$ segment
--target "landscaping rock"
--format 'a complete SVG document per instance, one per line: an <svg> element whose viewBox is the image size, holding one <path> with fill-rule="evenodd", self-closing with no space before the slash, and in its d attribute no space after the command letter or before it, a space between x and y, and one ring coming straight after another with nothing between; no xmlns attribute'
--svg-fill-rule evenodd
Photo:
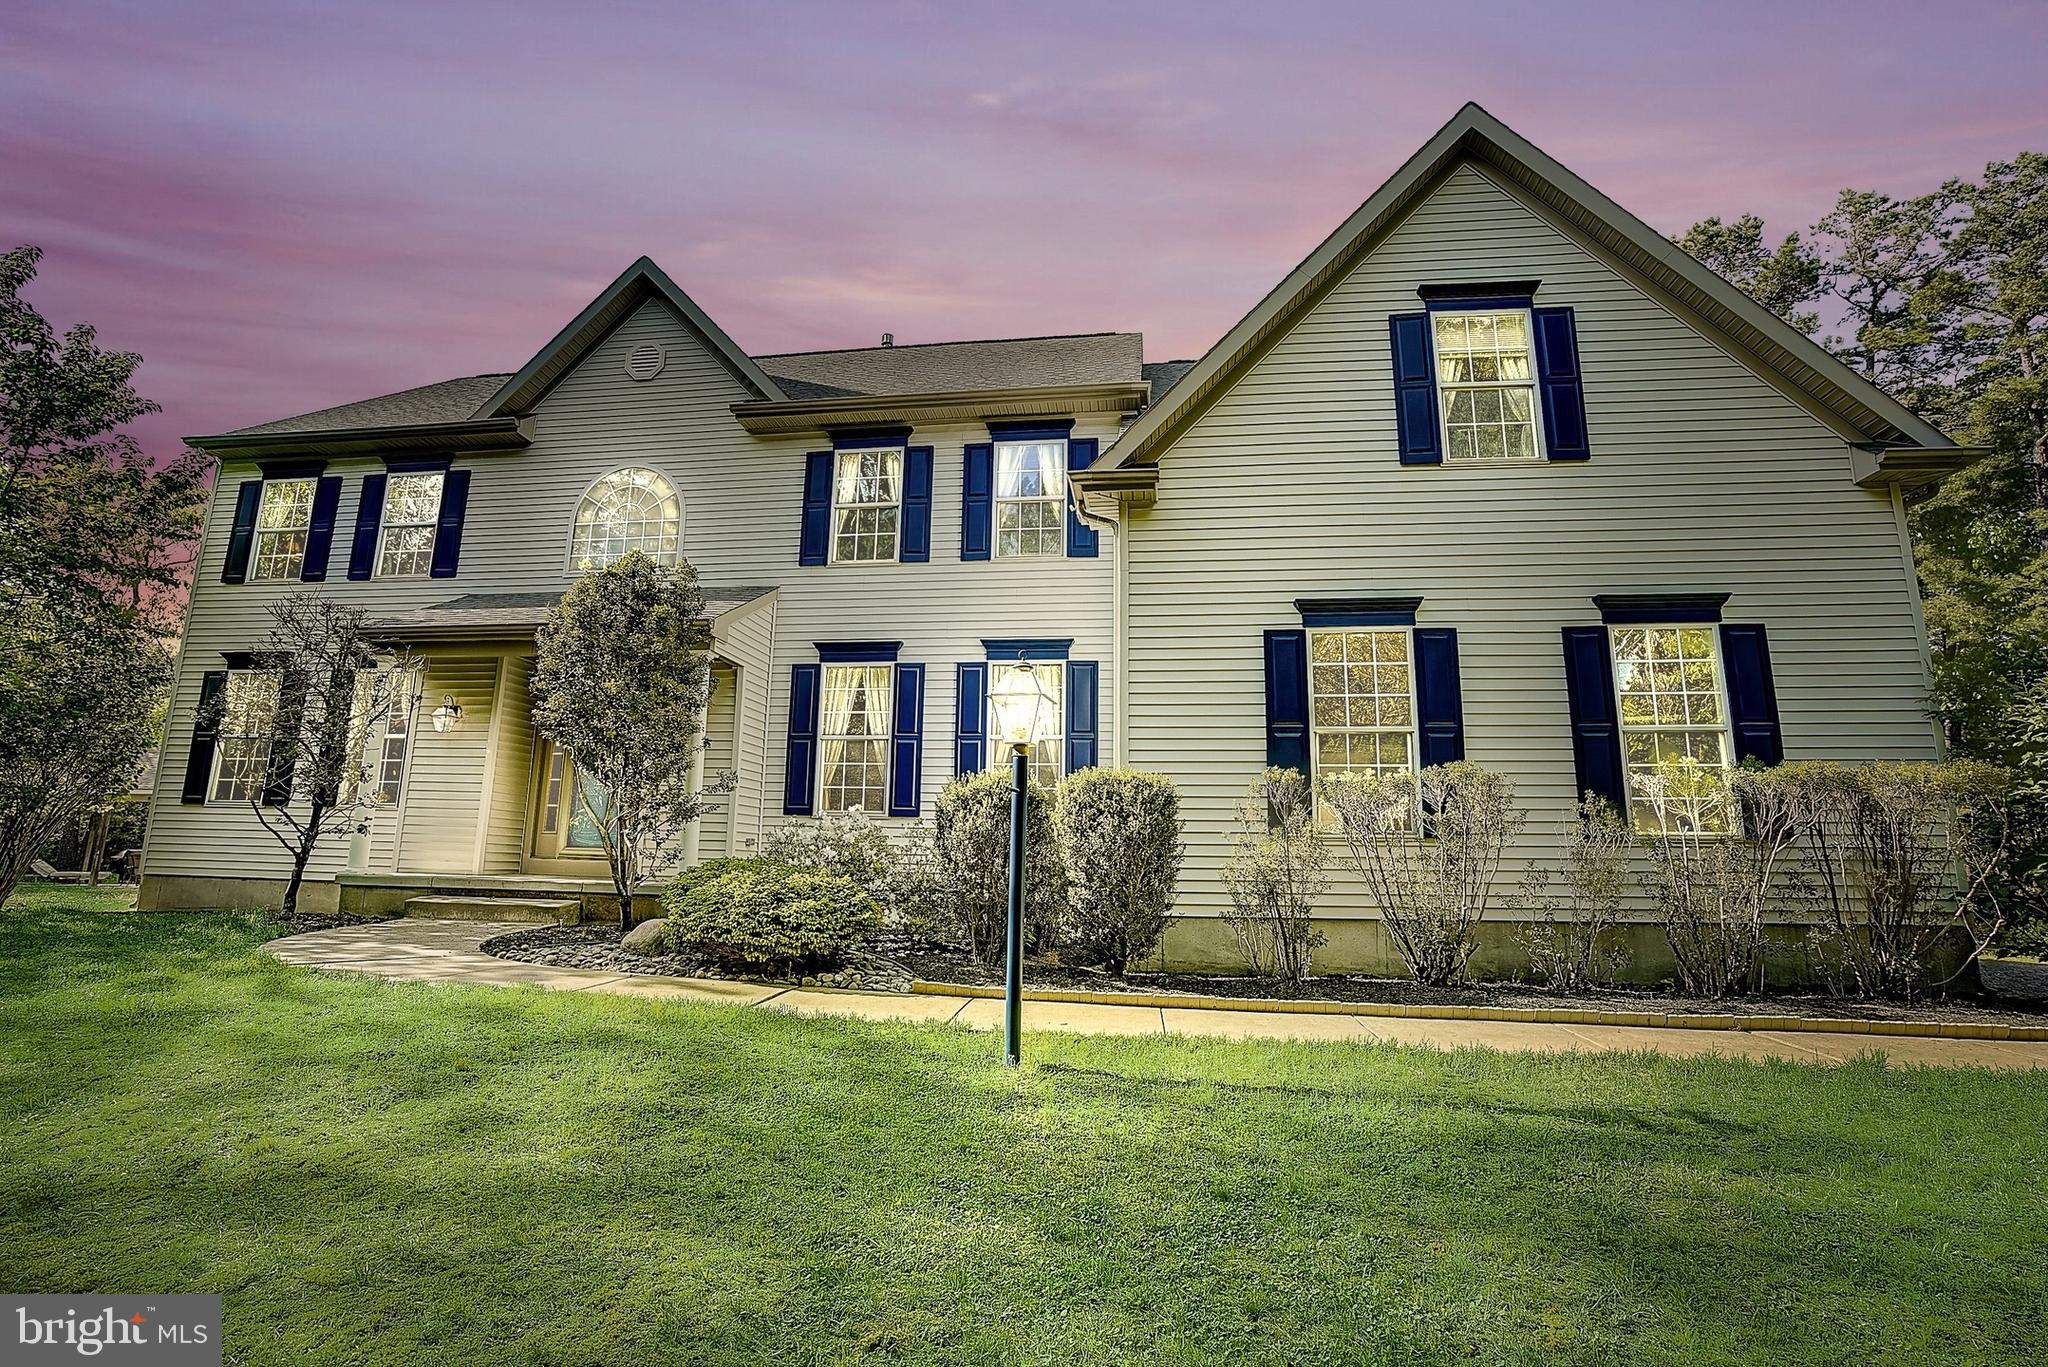
<svg viewBox="0 0 2048 1367"><path fill-rule="evenodd" d="M652 918L638 924L624 936L620 943L621 950L629 954L647 956L667 953L668 946L667 927L665 918Z"/></svg>

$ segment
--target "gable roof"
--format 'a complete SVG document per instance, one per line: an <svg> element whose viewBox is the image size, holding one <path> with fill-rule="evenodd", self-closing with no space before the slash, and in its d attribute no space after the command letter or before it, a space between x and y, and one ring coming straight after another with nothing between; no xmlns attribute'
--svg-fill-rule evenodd
<svg viewBox="0 0 2048 1367"><path fill-rule="evenodd" d="M225 435L238 436L337 431L463 421L469 419L483 403L500 389L509 375L501 372L447 380L347 404L339 405L236 430Z"/></svg>
<svg viewBox="0 0 2048 1367"><path fill-rule="evenodd" d="M1144 378L1142 333L1104 333L912 344L829 351L775 354L755 357L793 399L950 393L1091 384L1136 383Z"/></svg>
<svg viewBox="0 0 2048 1367"><path fill-rule="evenodd" d="M780 399L787 396L649 257L640 257L475 411L478 418L524 413L615 326L649 299L659 298L670 304L715 358L760 399Z"/></svg>
<svg viewBox="0 0 2048 1367"><path fill-rule="evenodd" d="M1469 102L1171 387L1163 402L1156 400L1090 468L1096 472L1155 463L1162 449L1208 407L1271 343L1286 332L1457 165L1471 160L1499 174L1734 343L1762 373L1841 428L1884 447L1955 449L1948 438L1796 329L1760 305L1478 106Z"/></svg>

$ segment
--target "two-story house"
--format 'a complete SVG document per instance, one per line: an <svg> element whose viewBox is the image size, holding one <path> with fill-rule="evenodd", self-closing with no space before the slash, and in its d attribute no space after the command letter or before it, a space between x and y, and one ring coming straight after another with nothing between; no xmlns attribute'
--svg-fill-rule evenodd
<svg viewBox="0 0 2048 1367"><path fill-rule="evenodd" d="M1066 731L1033 758L1042 775L1119 763L1166 772L1183 790L1190 851L1167 958L1190 965L1230 958L1218 921L1233 805L1263 766L1388 769L1466 757L1515 775L1535 816L1518 857L1551 853L1582 790L1627 804L1657 759L1926 758L1939 753L1902 495L1970 455L1482 111L1469 105L1198 362L1147 364L1133 332L748 357L651 262L639 261L515 374L463 378L196 441L222 462L193 595L145 855L145 907L256 905L273 900L285 870L247 805L261 791L274 688L249 659L274 597L313 585L360 603L424 664L421 709L384 735L368 838L322 852L308 896L385 909L428 889L486 895L596 887L586 785L533 731L527 693L534 627L571 578L632 549L693 564L708 591L716 664L708 767L738 777L696 834L694 857L745 851L775 824L857 807L888 822L926 816L939 786L987 763L985 690L1008 664L1038 662L1061 687ZM1341 880L1329 899L1329 964L1386 961L1367 899ZM202 700L226 692L218 734L193 734Z"/></svg>

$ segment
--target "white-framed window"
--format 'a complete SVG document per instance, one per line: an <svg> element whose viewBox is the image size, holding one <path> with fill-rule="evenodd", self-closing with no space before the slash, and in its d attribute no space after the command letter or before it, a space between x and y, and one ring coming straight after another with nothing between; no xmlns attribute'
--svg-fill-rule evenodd
<svg viewBox="0 0 2048 1367"><path fill-rule="evenodd" d="M1677 823L1709 831L1726 830L1731 815L1721 799L1719 779L1732 768L1733 743L1718 631L1711 624L1611 625L1608 630L1616 690L1621 746L1631 819L1638 829L1652 831ZM1688 783L1689 775L1703 769L1715 780L1709 786Z"/></svg>
<svg viewBox="0 0 2048 1367"><path fill-rule="evenodd" d="M1000 557L1064 555L1066 546L1067 445L1064 439L1001 441L995 442L995 554Z"/></svg>
<svg viewBox="0 0 2048 1367"><path fill-rule="evenodd" d="M565 855L590 855L604 850L603 823L609 818L610 796L605 786L582 772L567 753L549 744L547 775L542 801L542 831L550 840L553 852Z"/></svg>
<svg viewBox="0 0 2048 1367"><path fill-rule="evenodd" d="M271 756L282 677L276 670L234 670L227 675L215 746L214 765L209 791L213 802L255 802L265 790Z"/></svg>
<svg viewBox="0 0 2048 1367"><path fill-rule="evenodd" d="M887 813L890 730L894 666L888 663L831 663L823 665L819 738L820 797L818 807L821 814L859 810L878 817Z"/></svg>
<svg viewBox="0 0 2048 1367"><path fill-rule="evenodd" d="M359 671L354 684L351 725L351 750L360 758L357 767L346 777L344 791L348 800L376 806L394 806L401 795L405 765L415 724L421 685L417 672L378 668ZM372 723L372 711L384 713Z"/></svg>
<svg viewBox="0 0 2048 1367"><path fill-rule="evenodd" d="M314 477L264 480L258 511L249 580L256 581L297 579L301 575L311 525L317 481Z"/></svg>
<svg viewBox="0 0 2048 1367"><path fill-rule="evenodd" d="M835 455L833 542L831 556L833 563L890 562L898 558L905 453L901 447L839 450Z"/></svg>
<svg viewBox="0 0 2048 1367"><path fill-rule="evenodd" d="M1065 741L1063 731L1058 735L1035 742L1031 748L1029 760L1031 781L1050 787L1058 783L1064 772ZM1033 672L1054 700L1054 714L1064 722L1066 715L1064 689L1066 671L1062 663L1056 660L1047 662L1033 662ZM1020 664L990 661L988 687L993 694Z"/></svg>
<svg viewBox="0 0 2048 1367"><path fill-rule="evenodd" d="M1446 463L1492 463L1539 460L1543 453L1534 361L1532 320L1528 309L1437 311L1430 313Z"/></svg>
<svg viewBox="0 0 2048 1367"><path fill-rule="evenodd" d="M595 482L578 505L572 532L569 568L576 572L601 569L637 550L659 565L674 566L680 558L681 500L672 484L657 471L634 467L613 471Z"/></svg>
<svg viewBox="0 0 2048 1367"><path fill-rule="evenodd" d="M1318 782L1337 773L1358 773L1375 776L1416 771L1417 744L1412 632L1405 627L1316 628L1309 633L1309 680L1313 778Z"/></svg>
<svg viewBox="0 0 2048 1367"><path fill-rule="evenodd" d="M394 473L388 477L380 528L375 578L425 577L431 570L446 473L438 470Z"/></svg>

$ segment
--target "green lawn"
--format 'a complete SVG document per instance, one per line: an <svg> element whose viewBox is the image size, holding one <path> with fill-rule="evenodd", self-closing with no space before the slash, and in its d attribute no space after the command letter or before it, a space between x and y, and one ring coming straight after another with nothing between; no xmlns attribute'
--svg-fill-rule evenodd
<svg viewBox="0 0 2048 1367"><path fill-rule="evenodd" d="M544 992L385 985L285 968L254 952L265 930L243 918L88 915L115 896L34 888L0 922L0 1285L10 1289L213 1291L225 1295L231 1363L1600 1363L2039 1363L2048 1349L2048 1079L2024 1074L1421 1051L1385 1047L1032 1037L1033 1066L1006 1072L992 1036Z"/></svg>

